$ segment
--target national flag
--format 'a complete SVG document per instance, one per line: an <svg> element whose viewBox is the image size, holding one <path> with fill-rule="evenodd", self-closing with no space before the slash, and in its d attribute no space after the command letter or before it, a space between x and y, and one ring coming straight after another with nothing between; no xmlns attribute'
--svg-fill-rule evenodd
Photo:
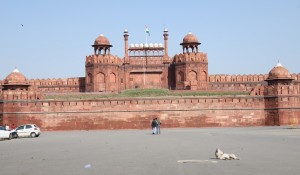
<svg viewBox="0 0 300 175"><path fill-rule="evenodd" d="M145 31L147 35L148 33L148 36L150 36L150 32L148 28L147 27L146 25L145 27Z"/></svg>

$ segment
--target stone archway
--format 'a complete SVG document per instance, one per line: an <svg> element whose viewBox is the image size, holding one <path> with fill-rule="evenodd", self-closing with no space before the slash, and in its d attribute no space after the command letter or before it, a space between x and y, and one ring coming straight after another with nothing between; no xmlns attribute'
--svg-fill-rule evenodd
<svg viewBox="0 0 300 175"><path fill-rule="evenodd" d="M207 73L204 71L202 71L200 75L200 81L208 82L207 81Z"/></svg>
<svg viewBox="0 0 300 175"><path fill-rule="evenodd" d="M192 81L190 82L194 81L197 81L197 72L195 71L190 71L188 75L188 81Z"/></svg>
<svg viewBox="0 0 300 175"><path fill-rule="evenodd" d="M97 83L96 81L97 87L96 91L100 92L104 92L106 90L105 85L105 74L100 72L101 73L98 73L96 77Z"/></svg>
<svg viewBox="0 0 300 175"><path fill-rule="evenodd" d="M111 71L109 78L110 83L116 83L116 75L112 72Z"/></svg>
<svg viewBox="0 0 300 175"><path fill-rule="evenodd" d="M90 72L87 77L87 82L88 84L92 84L93 82L93 76Z"/></svg>
<svg viewBox="0 0 300 175"><path fill-rule="evenodd" d="M178 74L178 80L179 82L183 82L184 80L184 73L181 71L179 71Z"/></svg>

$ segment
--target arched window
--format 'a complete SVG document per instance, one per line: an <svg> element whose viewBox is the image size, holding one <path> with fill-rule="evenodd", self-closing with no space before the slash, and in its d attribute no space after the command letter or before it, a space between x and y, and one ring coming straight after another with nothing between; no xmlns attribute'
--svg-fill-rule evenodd
<svg viewBox="0 0 300 175"><path fill-rule="evenodd" d="M178 71L178 81L180 82L184 81L184 74L181 70L179 73Z"/></svg>
<svg viewBox="0 0 300 175"><path fill-rule="evenodd" d="M197 75L196 71L190 71L188 75L188 80L191 81L197 81Z"/></svg>
<svg viewBox="0 0 300 175"><path fill-rule="evenodd" d="M88 80L87 83L93 83L93 78L91 73L89 73L87 79Z"/></svg>
<svg viewBox="0 0 300 175"><path fill-rule="evenodd" d="M202 71L200 75L200 81L205 81L206 83L207 79L207 73L204 71Z"/></svg>
<svg viewBox="0 0 300 175"><path fill-rule="evenodd" d="M110 82L111 83L116 83L116 76L113 72L111 73L110 74L109 78Z"/></svg>
<svg viewBox="0 0 300 175"><path fill-rule="evenodd" d="M97 75L97 79L98 83L105 83L105 75L102 73L98 73Z"/></svg>

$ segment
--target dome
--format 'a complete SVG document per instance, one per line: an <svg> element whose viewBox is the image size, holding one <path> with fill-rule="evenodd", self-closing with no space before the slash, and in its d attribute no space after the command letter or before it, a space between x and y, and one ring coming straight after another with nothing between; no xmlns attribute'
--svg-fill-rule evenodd
<svg viewBox="0 0 300 175"><path fill-rule="evenodd" d="M108 39L102 34L97 38L96 39L94 43L94 45L110 45L110 43Z"/></svg>
<svg viewBox="0 0 300 175"><path fill-rule="evenodd" d="M7 85L21 85L28 84L28 81L26 77L21 73L20 73L18 69L14 69L13 72L8 75L4 80L4 84Z"/></svg>
<svg viewBox="0 0 300 175"><path fill-rule="evenodd" d="M269 73L268 80L279 79L292 79L291 75L290 75L288 70L285 68L279 63L277 63L277 64Z"/></svg>
<svg viewBox="0 0 300 175"><path fill-rule="evenodd" d="M183 38L183 44L192 43L199 43L199 42L196 36L194 35L190 32Z"/></svg>

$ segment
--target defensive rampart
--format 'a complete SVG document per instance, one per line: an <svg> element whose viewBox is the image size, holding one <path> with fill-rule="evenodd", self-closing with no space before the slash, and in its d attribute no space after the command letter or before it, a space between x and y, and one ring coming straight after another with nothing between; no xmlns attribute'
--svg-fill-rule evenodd
<svg viewBox="0 0 300 175"><path fill-rule="evenodd" d="M5 123L11 123L13 127L25 123L36 123L44 130L62 130L85 129L145 129L150 127L150 123L153 118L158 117L163 124L162 126L167 128L182 127L203 127L254 126L260 126L265 125L265 111L264 107L265 103L263 97L239 96L222 96L218 97L179 97L157 98L112 99L90 100L70 100L66 101L56 100L34 100L24 101L20 100L2 101L5 107L2 115Z"/></svg>

